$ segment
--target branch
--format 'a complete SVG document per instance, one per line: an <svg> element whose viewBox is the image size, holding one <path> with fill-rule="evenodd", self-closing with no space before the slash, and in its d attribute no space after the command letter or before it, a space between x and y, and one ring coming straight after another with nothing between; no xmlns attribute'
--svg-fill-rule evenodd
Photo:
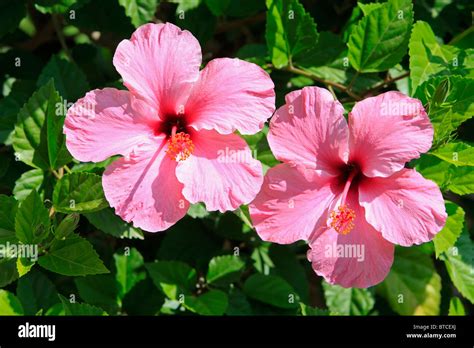
<svg viewBox="0 0 474 348"><path fill-rule="evenodd" d="M73 62L74 61L68 47L67 47L64 35L63 36L62 28L58 19L57 15L53 14L52 15L52 21L56 34L57 37L65 53L71 62Z"/></svg>
<svg viewBox="0 0 474 348"><path fill-rule="evenodd" d="M319 77L312 73L295 67L290 65L283 70L290 72L303 76L307 77L317 82L324 84L324 85L333 87L347 94L351 97L356 100L360 100L363 98L362 97L353 92L347 87L346 86L339 83L326 80Z"/></svg>
<svg viewBox="0 0 474 348"><path fill-rule="evenodd" d="M218 25L216 29L216 33L220 33L235 29L241 28L243 26L256 23L265 20L266 16L266 12L262 12L253 16L244 18L242 19L236 19L238 20L224 22Z"/></svg>
<svg viewBox="0 0 474 348"><path fill-rule="evenodd" d="M397 81L407 77L410 75L410 72L406 72L398 76L384 81L365 91L363 95L366 96L380 89L387 87L391 84Z"/></svg>

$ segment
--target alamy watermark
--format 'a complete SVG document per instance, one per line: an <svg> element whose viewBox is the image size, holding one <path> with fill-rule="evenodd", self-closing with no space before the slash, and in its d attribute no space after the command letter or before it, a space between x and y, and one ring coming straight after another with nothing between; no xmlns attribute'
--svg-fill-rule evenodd
<svg viewBox="0 0 474 348"><path fill-rule="evenodd" d="M13 244L7 241L6 244L0 244L0 258L21 258L28 259L35 262L38 260L38 245L34 244Z"/></svg>
<svg viewBox="0 0 474 348"><path fill-rule="evenodd" d="M247 150L235 150L225 146L225 149L221 149L217 151L217 162L222 163L250 163L256 156L256 150L251 151Z"/></svg>
<svg viewBox="0 0 474 348"><path fill-rule="evenodd" d="M362 263L365 259L365 244L341 244L333 243L325 245L325 257L330 258L353 258Z"/></svg>
<svg viewBox="0 0 474 348"><path fill-rule="evenodd" d="M415 117L420 115L420 106L418 102L414 101L387 101L381 103L380 108L380 115L385 116L410 116Z"/></svg>

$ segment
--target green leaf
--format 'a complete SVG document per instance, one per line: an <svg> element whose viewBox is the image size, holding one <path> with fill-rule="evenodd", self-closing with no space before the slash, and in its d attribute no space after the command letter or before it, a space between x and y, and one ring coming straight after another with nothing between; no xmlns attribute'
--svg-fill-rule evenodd
<svg viewBox="0 0 474 348"><path fill-rule="evenodd" d="M176 300L178 299L180 295L186 295L191 293L195 289L195 285L197 281L197 275L195 270L186 264L178 261L160 261L152 263L146 263L145 266L154 283L165 295L171 299Z"/></svg>
<svg viewBox="0 0 474 348"><path fill-rule="evenodd" d="M437 75L466 75L470 77L474 77L473 69L474 65L474 60L472 57L472 50L462 50L453 46L439 44L431 28L428 23L421 21L417 21L413 27L409 45L410 65L411 90L413 95L422 83L428 80L430 76Z"/></svg>
<svg viewBox="0 0 474 348"><path fill-rule="evenodd" d="M50 80L47 84L41 87L32 95L21 109L19 113L12 140L12 144L19 160L33 167L45 170L55 169L69 162L71 158L66 148L62 131L65 111L61 99L55 90L53 82Z"/></svg>
<svg viewBox="0 0 474 348"><path fill-rule="evenodd" d="M19 112L23 105L35 90L35 83L29 80L16 80L12 86L10 93L4 98L0 100L0 143L11 143L11 138L17 118Z"/></svg>
<svg viewBox="0 0 474 348"><path fill-rule="evenodd" d="M304 316L327 316L330 314L328 310L322 309L316 307L312 307L300 302L300 307L301 315ZM360 290L358 289L353 289L356 290Z"/></svg>
<svg viewBox="0 0 474 348"><path fill-rule="evenodd" d="M152 20L156 11L158 3L158 0L119 0L120 5L125 8L125 12L127 16L131 18L132 23L136 28Z"/></svg>
<svg viewBox="0 0 474 348"><path fill-rule="evenodd" d="M79 222L80 216L79 214L69 214L63 218L57 227L54 232L55 236L55 238L61 240L61 239L65 239L71 235L75 230L76 229Z"/></svg>
<svg viewBox="0 0 474 348"><path fill-rule="evenodd" d="M2 37L8 33L16 29L22 19L26 14L26 6L25 1L21 0L5 0L0 3L0 37Z"/></svg>
<svg viewBox="0 0 474 348"><path fill-rule="evenodd" d="M456 297L452 297L454 298L451 298L449 306L449 316L465 316L466 314L465 309L460 299Z"/></svg>
<svg viewBox="0 0 474 348"><path fill-rule="evenodd" d="M135 29L131 22L130 18L126 16L124 7L120 6L119 2L114 0L115 1L82 1L71 8L71 9L75 10L75 17L65 16L66 21L82 30L86 32L93 31L98 31L102 33L116 34L114 36L121 38L130 37L134 30ZM93 61L93 56L89 58Z"/></svg>
<svg viewBox="0 0 474 348"><path fill-rule="evenodd" d="M441 257L444 261L449 275L452 281L461 294L472 303L474 303L474 244L470 238L469 233L465 230L458 239L454 247L445 252Z"/></svg>
<svg viewBox="0 0 474 348"><path fill-rule="evenodd" d="M158 260L179 260L201 269L206 268L211 258L219 252L220 246L216 238L206 231L201 221L196 219L186 218L180 221L169 229L160 244L157 256Z"/></svg>
<svg viewBox="0 0 474 348"><path fill-rule="evenodd" d="M40 169L32 169L22 174L20 178L15 182L15 186L13 190L13 194L17 200L24 200L31 192L31 191L35 190L39 192L39 190L44 180L44 172Z"/></svg>
<svg viewBox="0 0 474 348"><path fill-rule="evenodd" d="M124 254L114 254L115 265L116 269L116 280L118 284L119 288L119 295L122 299L135 285L146 277L146 273L138 270L144 265L144 261L142 255L134 248L128 248Z"/></svg>
<svg viewBox="0 0 474 348"><path fill-rule="evenodd" d="M163 294L157 290L150 278L146 278L135 285L124 297L122 303L122 310L131 315L154 315L158 313L163 304L165 299ZM146 298L146 301L142 300Z"/></svg>
<svg viewBox="0 0 474 348"><path fill-rule="evenodd" d="M226 315L237 316L243 316L247 315L248 316L253 314L251 306L244 293L239 289L234 287L229 290L228 304L226 312Z"/></svg>
<svg viewBox="0 0 474 348"><path fill-rule="evenodd" d="M59 302L56 289L53 283L41 272L35 269L18 280L17 289L17 295L24 309L24 315L35 315L40 310L46 311L55 304Z"/></svg>
<svg viewBox="0 0 474 348"><path fill-rule="evenodd" d="M70 7L78 1L76 0L35 0L35 8L39 11L44 14L53 13L65 13L69 8Z"/></svg>
<svg viewBox="0 0 474 348"><path fill-rule="evenodd" d="M463 209L461 207L454 203L447 201L445 205L448 216L446 223L442 230L437 234L433 240L435 248L436 256L437 258L441 253L445 252L454 245L456 241L462 233L464 222L464 218L465 214Z"/></svg>
<svg viewBox="0 0 474 348"><path fill-rule="evenodd" d="M52 83L49 83L35 92L21 109L18 115L18 121L15 127L15 131L13 135L12 145L15 150L17 158L28 165L46 170L49 169L49 163L46 126L44 127L45 121L50 109L55 107L52 103L55 94L59 98L55 91Z"/></svg>
<svg viewBox="0 0 474 348"><path fill-rule="evenodd" d="M474 116L474 79L467 78L459 76L452 76L446 77L442 76L438 76L425 81L415 92L414 97L420 99L424 104L428 106L428 113L435 129L434 142L435 146L440 143L449 141L453 132L463 123Z"/></svg>
<svg viewBox="0 0 474 348"><path fill-rule="evenodd" d="M4 195L0 195L0 245L4 245L8 242L12 243L16 241L17 239L15 232L15 219L17 212L18 208L18 204L15 198Z"/></svg>
<svg viewBox="0 0 474 348"><path fill-rule="evenodd" d="M115 237L123 239L125 238L134 239L143 239L143 232L138 228L134 227L129 223L126 222L119 217L114 212L112 208L107 208L96 212L84 214L90 223L100 230Z"/></svg>
<svg viewBox="0 0 474 348"><path fill-rule="evenodd" d="M286 281L281 278L276 276L264 275L257 273L249 277L244 284L243 290L247 296L256 300L281 308L296 308L298 305L298 299L297 295L291 286Z"/></svg>
<svg viewBox="0 0 474 348"><path fill-rule="evenodd" d="M265 274L269 274L270 270L275 267L273 262L269 255L269 251L270 243L263 243L256 247L255 247L251 255L251 259L253 260L253 265L258 272Z"/></svg>
<svg viewBox="0 0 474 348"><path fill-rule="evenodd" d="M199 203L195 203L197 204L191 204L188 210L187 214L193 218L198 218L200 219L208 216L209 214L204 205L205 204Z"/></svg>
<svg viewBox="0 0 474 348"><path fill-rule="evenodd" d="M318 40L318 34L315 23L311 16L307 13L302 5L296 0L266 0L267 9L266 40L271 60L274 66L279 69L287 66L293 63L306 65L311 62L314 56L318 56L319 51L314 48Z"/></svg>
<svg viewBox="0 0 474 348"><path fill-rule="evenodd" d="M18 272L18 274L20 278L22 277L31 271L32 267L35 265L37 256L35 256L31 258L25 258L21 257L16 259L16 264Z"/></svg>
<svg viewBox="0 0 474 348"><path fill-rule="evenodd" d="M37 82L38 87L47 84L50 79L54 79L54 84L57 90L65 102L74 102L79 98L84 96L86 92L90 90L90 87L84 74L75 64L59 57L58 55L53 55L42 71ZM62 107L59 103L56 108ZM67 105L63 106L67 109Z"/></svg>
<svg viewBox="0 0 474 348"><path fill-rule="evenodd" d="M11 283L17 279L18 279L19 275L17 269L17 260L15 259L8 259L2 258L4 259L0 259L0 288L5 286Z"/></svg>
<svg viewBox="0 0 474 348"><path fill-rule="evenodd" d="M169 2L176 3L178 4L178 6L176 10L176 13L185 12L187 12L194 9L198 7L201 2L201 0L169 0Z"/></svg>
<svg viewBox="0 0 474 348"><path fill-rule="evenodd" d="M295 290L299 296L302 302L309 302L309 286L306 271L293 252L285 245L271 244L269 251L269 255L273 262L275 267L274 268L275 274L280 276L288 282Z"/></svg>
<svg viewBox="0 0 474 348"><path fill-rule="evenodd" d="M46 311L44 315L47 316L66 316L63 304L60 302L58 302Z"/></svg>
<svg viewBox="0 0 474 348"><path fill-rule="evenodd" d="M64 308L65 315L70 316L106 316L108 315L105 311L100 308L84 303L72 303L64 297L60 295L58 295Z"/></svg>
<svg viewBox="0 0 474 348"><path fill-rule="evenodd" d="M50 227L49 212L44 206L43 201L37 192L33 190L20 205L15 219L15 227L16 235L19 241L25 244L37 244L44 240L48 236Z"/></svg>
<svg viewBox="0 0 474 348"><path fill-rule="evenodd" d="M93 275L74 279L75 284L79 292L80 297L87 303L102 308L107 312L112 314L117 312L119 307L120 301L116 281L112 275L108 274L103 274L99 275Z"/></svg>
<svg viewBox="0 0 474 348"><path fill-rule="evenodd" d="M412 0L390 0L371 10L354 28L349 38L348 45L349 51L348 55L350 64L358 71L363 72L374 72L385 71L399 63L406 53L413 19Z"/></svg>
<svg viewBox="0 0 474 348"><path fill-rule="evenodd" d="M357 4L360 9L361 9L364 16L366 16L371 12L376 9L380 8L381 7L385 5L382 3L368 3L366 4L358 2Z"/></svg>
<svg viewBox="0 0 474 348"><path fill-rule="evenodd" d="M454 143L449 143L435 150L431 154L445 161L458 166L474 166L474 148L467 144L462 142L452 142Z"/></svg>
<svg viewBox="0 0 474 348"><path fill-rule="evenodd" d="M323 282L324 295L326 299L326 303L331 312L337 315L368 315L373 308L375 303L374 297L371 291L367 289L349 288L344 288L340 286L328 284L327 282Z"/></svg>
<svg viewBox="0 0 474 348"><path fill-rule="evenodd" d="M430 257L417 249L411 248L397 248L396 250L394 263L390 272L384 281L377 287L387 300L393 310L401 315L438 315L440 310L441 290L441 279L436 270Z"/></svg>
<svg viewBox="0 0 474 348"><path fill-rule="evenodd" d="M185 29L193 33L193 34L199 41L202 47L206 44L208 40L212 38L215 32L217 22L216 19L205 4L201 4L197 7L182 11L183 10L179 8L185 3L181 2L177 9L176 18L175 22L180 28ZM205 21L201 20L206 17Z"/></svg>
<svg viewBox="0 0 474 348"><path fill-rule="evenodd" d="M105 198L102 187L101 177L95 174L82 172L80 173L72 173L66 175L58 181L54 189L53 196L53 204L56 211L67 213L79 212L80 213L88 213L97 211L107 207L108 204Z"/></svg>
<svg viewBox="0 0 474 348"><path fill-rule="evenodd" d="M435 181L440 187L442 191L450 191L462 195L474 193L474 168L469 166L458 167L431 155L425 154L416 162L416 169L426 178Z"/></svg>
<svg viewBox="0 0 474 348"><path fill-rule="evenodd" d="M317 67L327 65L335 61L342 55L343 55L346 49L346 45L339 36L331 32L321 31L319 37L319 39L315 46L315 52L311 56L306 59L300 59L297 63L301 65L313 67Z"/></svg>
<svg viewBox="0 0 474 348"><path fill-rule="evenodd" d="M9 292L4 290L0 290L0 316L15 316L24 314L22 306L20 302L17 297L13 294Z"/></svg>
<svg viewBox="0 0 474 348"><path fill-rule="evenodd" d="M86 239L74 234L65 240L55 240L48 252L39 258L38 263L43 267L53 272L69 276L76 276L98 274L107 273L109 272L102 262L90 243Z"/></svg>
<svg viewBox="0 0 474 348"><path fill-rule="evenodd" d="M199 296L186 296L183 303L186 308L191 311L201 315L223 315L226 311L228 304L228 298L227 294L222 291L218 290L211 290Z"/></svg>
<svg viewBox="0 0 474 348"><path fill-rule="evenodd" d="M227 9L231 3L231 0L205 0L205 2L208 7L215 17L216 16L220 16L225 14Z"/></svg>
<svg viewBox="0 0 474 348"><path fill-rule="evenodd" d="M449 182L448 189L453 192L460 195L465 195L469 194L474 193L474 167L458 167L451 165L449 172Z"/></svg>
<svg viewBox="0 0 474 348"><path fill-rule="evenodd" d="M102 173L105 169L107 167L113 162L119 158L121 156L113 156L101 162L82 162L75 164L73 168L70 170L73 172L89 172L97 174L102 174Z"/></svg>
<svg viewBox="0 0 474 348"><path fill-rule="evenodd" d="M217 283L221 283L226 280L233 276L238 272L242 270L245 264L238 256L228 255L218 256L211 259L208 270L207 275L207 280L209 284Z"/></svg>

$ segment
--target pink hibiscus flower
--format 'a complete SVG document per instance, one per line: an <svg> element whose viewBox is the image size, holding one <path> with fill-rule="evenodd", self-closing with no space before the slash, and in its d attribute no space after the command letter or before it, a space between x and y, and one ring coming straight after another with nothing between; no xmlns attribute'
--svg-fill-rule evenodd
<svg viewBox="0 0 474 348"><path fill-rule="evenodd" d="M278 109L271 121L268 141L277 159L284 162L267 171L262 189L250 206L250 213L257 232L265 240L284 244L306 239L311 247L308 258L317 274L323 276L329 283L349 287L368 287L383 281L393 263L394 245L409 246L430 241L445 225L446 215L442 194L437 186L412 169L404 168L405 164L431 148L434 129L420 102L397 92L389 92L357 102L349 116L349 125L343 115L344 108L327 90L315 87L308 87L286 95L286 104Z"/></svg>
<svg viewBox="0 0 474 348"><path fill-rule="evenodd" d="M107 200L121 218L147 231L153 232L167 229L185 215L190 203L204 202L208 210L228 211L251 201L260 189L263 180L261 163L253 158L245 141L233 132L253 134L259 131L274 111L274 85L268 74L255 64L236 59L221 58L213 60L200 72L202 57L199 42L188 32L168 23L143 25L134 32L130 40L124 40L118 45L113 62L129 91L110 88L92 90L73 105L68 111L64 127L67 147L72 155L80 161L100 162L114 155L123 155L109 166L103 176L103 187Z"/></svg>

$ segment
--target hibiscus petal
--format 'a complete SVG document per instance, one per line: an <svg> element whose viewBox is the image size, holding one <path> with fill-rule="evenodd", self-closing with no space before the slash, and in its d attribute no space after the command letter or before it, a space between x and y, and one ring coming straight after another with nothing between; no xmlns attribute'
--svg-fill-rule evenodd
<svg viewBox="0 0 474 348"><path fill-rule="evenodd" d="M420 156L420 154L429 150L432 144L433 134L433 128L427 115L420 101L406 96L401 93L392 91L384 93L376 97L372 97L356 103L352 111L349 115L350 141L350 153L351 161L357 162L366 176L374 177L375 176L386 177L403 168L405 163Z"/></svg>
<svg viewBox="0 0 474 348"><path fill-rule="evenodd" d="M63 129L66 136L66 144L69 151L76 159L86 162L90 161L97 162L102 161L114 155L127 155L137 143L154 142L153 129L158 120L152 117L151 109L147 104L133 97L130 92L110 88L100 89L88 92L84 97L80 99L68 110Z"/></svg>
<svg viewBox="0 0 474 348"><path fill-rule="evenodd" d="M286 95L286 104L278 109L271 121L268 140L275 157L281 161L293 164L303 165L308 168L315 169L334 175L338 173L338 168L348 159L348 130L347 123L343 116L344 109L340 103L334 99L330 92L322 88L316 87L306 87L301 90L292 92Z"/></svg>
<svg viewBox="0 0 474 348"><path fill-rule="evenodd" d="M246 204L253 200L261 186L263 179L261 163L252 158L251 152L244 140L234 134L222 135L214 131L202 130L198 132L194 131L190 135L195 146L193 154L188 158L178 164L176 174L179 181L184 184L183 194L191 203L204 202L208 211L218 210L222 212L229 210L234 210L242 204Z"/></svg>
<svg viewBox="0 0 474 348"><path fill-rule="evenodd" d="M213 129L222 134L229 134L237 130L243 134L253 134L261 130L265 122L273 113L275 109L275 100L274 85L268 73L255 64L237 59L221 58L210 61L202 71L199 78L194 87L187 103L185 113L190 119L189 124L196 130L204 129L209 130Z"/></svg>
<svg viewBox="0 0 474 348"><path fill-rule="evenodd" d="M183 30L170 23L162 24L154 24L150 23L139 27L132 35L131 40L123 40L117 47L113 60L113 64L122 77L125 84L130 91L150 101L152 105L158 108L161 115L178 113L185 103L194 82L198 79L200 66L202 59L201 49L198 41L189 31Z"/></svg>
<svg viewBox="0 0 474 348"><path fill-rule="evenodd" d="M316 226L325 225L328 217L328 207L337 194L342 191L342 187L326 178L316 177L310 178L302 173L302 169L285 164L280 164L268 170L261 190L253 202L249 205L250 215L257 232L263 240L284 244L289 244L301 240L307 240Z"/></svg>
<svg viewBox="0 0 474 348"><path fill-rule="evenodd" d="M185 215L189 207L189 203L182 195L182 184L177 181L175 174L176 162L166 155L164 149L165 139L160 147L144 144L138 147L127 157L121 158L109 165L104 173L102 182L106 198L111 206L115 208L115 213L128 222L132 221L134 226L150 232L155 232L165 230L175 223Z"/></svg>
<svg viewBox="0 0 474 348"><path fill-rule="evenodd" d="M447 217L443 198L439 188L435 183L422 177L419 173L411 169L404 169L387 178L373 178L362 180L359 189L359 203L365 207L367 221L377 230L381 232L382 236L390 242L404 246L409 246L430 241L443 227Z"/></svg>
<svg viewBox="0 0 474 348"><path fill-rule="evenodd" d="M348 234L343 235L330 228L321 227L315 230L310 241L311 250L308 251L308 258L315 272L331 284L336 284L346 287L366 288L380 283L387 275L393 262L394 252L394 245L386 240L365 220L363 207L358 204L357 194L351 193L346 201L356 213L355 226Z"/></svg>

